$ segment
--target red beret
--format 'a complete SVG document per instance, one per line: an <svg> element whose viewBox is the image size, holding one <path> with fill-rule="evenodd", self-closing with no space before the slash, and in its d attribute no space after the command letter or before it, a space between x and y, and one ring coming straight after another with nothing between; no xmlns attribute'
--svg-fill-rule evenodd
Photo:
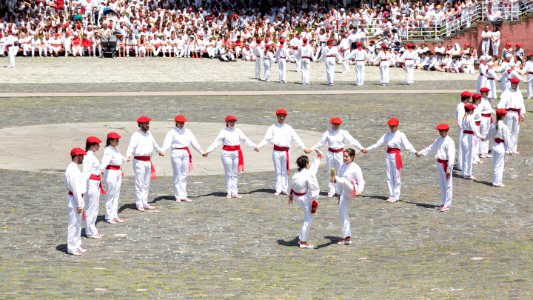
<svg viewBox="0 0 533 300"><path fill-rule="evenodd" d="M507 110L502 108L496 110L496 115L500 116L503 115L507 114Z"/></svg>
<svg viewBox="0 0 533 300"><path fill-rule="evenodd" d="M436 126L435 129L440 131L449 130L449 125L447 124L440 124Z"/></svg>
<svg viewBox="0 0 533 300"><path fill-rule="evenodd" d="M507 42L506 45L508 47L510 47L512 44L509 42Z"/></svg>
<svg viewBox="0 0 533 300"><path fill-rule="evenodd" d="M475 106L473 104L469 103L468 103L464 105L465 110L471 110L475 109Z"/></svg>
<svg viewBox="0 0 533 300"><path fill-rule="evenodd" d="M306 38L301 39L303 40L303 43L305 43L309 40Z"/></svg>
<svg viewBox="0 0 533 300"><path fill-rule="evenodd" d="M362 43L361 42L357 42L356 45L358 46L362 46Z"/></svg>
<svg viewBox="0 0 533 300"><path fill-rule="evenodd" d="M516 77L514 77L510 79L510 83L519 83L520 81L520 79Z"/></svg>
<svg viewBox="0 0 533 300"><path fill-rule="evenodd" d="M256 38L256 43L260 43L261 42L261 38Z"/></svg>
<svg viewBox="0 0 533 300"><path fill-rule="evenodd" d="M280 45L281 44L284 44L285 42L285 40L281 40L283 39L279 40Z"/></svg>
<svg viewBox="0 0 533 300"><path fill-rule="evenodd" d="M331 39L331 38L327 40L327 44L332 44L334 40L335 39Z"/></svg>
<svg viewBox="0 0 533 300"><path fill-rule="evenodd" d="M520 48L524 45L522 43L518 43L517 42L516 47Z"/></svg>
<svg viewBox="0 0 533 300"><path fill-rule="evenodd" d="M398 126L399 124L399 120L396 118L392 118L388 120L388 125L391 126Z"/></svg>
<svg viewBox="0 0 533 300"><path fill-rule="evenodd" d="M330 123L333 124L341 124L343 123L341 118L335 117L334 117L330 119Z"/></svg>
<svg viewBox="0 0 533 300"><path fill-rule="evenodd" d="M236 117L232 115L228 115L224 120L225 122L234 121L238 121L237 117Z"/></svg>
<svg viewBox="0 0 533 300"><path fill-rule="evenodd" d="M121 137L118 133L114 132L111 132L107 134L107 138L110 139L120 139Z"/></svg>
<svg viewBox="0 0 533 300"><path fill-rule="evenodd" d="M73 156L86 155L86 151L80 148L72 148L70 152L71 156Z"/></svg>
<svg viewBox="0 0 533 300"><path fill-rule="evenodd" d="M469 48L470 47L470 43L467 43L463 46Z"/></svg>
<svg viewBox="0 0 533 300"><path fill-rule="evenodd" d="M465 98L470 97L472 96L470 92L468 91L463 91L461 94L461 98Z"/></svg>
<svg viewBox="0 0 533 300"><path fill-rule="evenodd" d="M487 87L482 87L480 90L481 93L486 92L490 92L490 89Z"/></svg>
<svg viewBox="0 0 533 300"><path fill-rule="evenodd" d="M472 100L475 100L480 99L483 97L478 93L474 93L472 96Z"/></svg>
<svg viewBox="0 0 533 300"><path fill-rule="evenodd" d="M278 109L276 112L276 115L281 115L279 114L288 115L287 111L286 110L281 108L282 109Z"/></svg>
<svg viewBox="0 0 533 300"><path fill-rule="evenodd" d="M151 118L144 116L142 116L137 119L137 123L143 123L151 121Z"/></svg>
<svg viewBox="0 0 533 300"><path fill-rule="evenodd" d="M87 136L86 142L89 143L98 143L98 144L102 142L100 139L94 136L89 136L88 138Z"/></svg>
<svg viewBox="0 0 533 300"><path fill-rule="evenodd" d="M184 116L180 114L181 115L176 115L175 118L175 122L187 122L187 119L184 117L186 116Z"/></svg>
<svg viewBox="0 0 533 300"><path fill-rule="evenodd" d="M531 52L527 55L533 57L533 52Z"/></svg>
<svg viewBox="0 0 533 300"><path fill-rule="evenodd" d="M382 43L381 46L382 49L388 49L388 45L384 43Z"/></svg>

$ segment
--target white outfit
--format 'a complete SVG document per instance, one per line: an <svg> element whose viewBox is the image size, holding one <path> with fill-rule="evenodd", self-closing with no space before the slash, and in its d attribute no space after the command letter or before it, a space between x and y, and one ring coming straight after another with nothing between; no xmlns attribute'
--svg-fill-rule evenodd
<svg viewBox="0 0 533 300"><path fill-rule="evenodd" d="M488 67L485 62L481 62L479 65L478 69L479 73L477 83L477 92L479 93L481 87L483 87L485 83L486 79L486 72Z"/></svg>
<svg viewBox="0 0 533 300"><path fill-rule="evenodd" d="M339 191L339 220L341 225L344 238L351 237L350 220L349 222L348 209L349 201L355 198L356 194L360 194L363 192L365 185L361 169L355 162L342 165L336 177L337 191Z"/></svg>
<svg viewBox="0 0 533 300"><path fill-rule="evenodd" d="M458 143L459 145L457 153L457 165L459 170L461 170L462 166L462 149L461 145L463 136L463 131L462 126L463 118L465 114L465 111L464 106L467 101L463 102L461 102L457 105L456 112L456 117L458 125Z"/></svg>
<svg viewBox="0 0 533 300"><path fill-rule="evenodd" d="M336 61L340 61L342 60L339 54L337 47L328 46L323 48L322 53L320 60L325 62L326 69L327 81L328 85L333 85L334 83L334 77Z"/></svg>
<svg viewBox="0 0 533 300"><path fill-rule="evenodd" d="M529 99L533 98L533 60L530 60L526 62L522 71L523 72L528 74L527 77L528 82L527 93L528 99Z"/></svg>
<svg viewBox="0 0 533 300"><path fill-rule="evenodd" d="M279 48L276 52L276 58L275 58L278 64L279 75L279 79L280 83L285 83L287 82L286 75L286 64L290 54L288 49L284 47L283 48Z"/></svg>
<svg viewBox="0 0 533 300"><path fill-rule="evenodd" d="M485 75L484 80L482 86L490 89L488 96L489 98L493 99L497 99L497 95L496 82L497 78L496 73L494 69L490 67L487 67L485 71Z"/></svg>
<svg viewBox="0 0 533 300"><path fill-rule="evenodd" d="M307 86L310 82L310 71L311 59L313 59L314 61L313 51L312 47L307 44L300 46L297 52L296 56L300 58L301 63L302 83L303 84L307 84Z"/></svg>
<svg viewBox="0 0 533 300"><path fill-rule="evenodd" d="M452 204L453 194L452 176L453 168L453 164L455 156L455 145L452 139L448 136L443 138L439 137L429 146L419 152L419 154L424 156L429 155L435 156L437 160L437 169L439 177L440 191L443 206L449 206ZM447 177L447 171L450 175Z"/></svg>
<svg viewBox="0 0 533 300"><path fill-rule="evenodd" d="M508 112L505 121L511 132L511 137L509 143L509 151L513 152L517 152L517 148L518 138L520 126L520 121L525 115L526 111L522 94L518 87L515 91L511 88L502 93L498 108L505 108Z"/></svg>
<svg viewBox="0 0 533 300"><path fill-rule="evenodd" d="M392 54L390 52L380 51L375 58L375 63L376 61L379 65L380 77L380 83L383 84L389 84L390 81L389 76L389 69L390 63L394 58Z"/></svg>
<svg viewBox="0 0 533 300"><path fill-rule="evenodd" d="M97 235L98 231L95 224L97 218L99 205L100 195L101 189L100 191L101 181L99 180L89 178L93 174L93 178L100 177L101 172L100 169L100 163L94 152L95 151L88 151L83 161L83 174L85 178L86 182L87 189L86 196L86 205L85 209L86 215L86 234L88 237Z"/></svg>
<svg viewBox="0 0 533 300"><path fill-rule="evenodd" d="M302 150L306 148L302 140L290 125L283 123L275 123L269 127L263 140L259 143L257 147L261 148L268 143L272 143L275 147L275 148L280 147L288 150L273 150L272 156L275 172L275 189L276 193L287 193L288 183L288 175L290 171L290 162L289 151L292 143L296 143Z"/></svg>
<svg viewBox="0 0 533 300"><path fill-rule="evenodd" d="M387 181L390 197L400 201L401 185L401 169L397 165L398 158L397 157L399 154L401 159L401 153L392 153L389 149L400 149L404 148L408 150L412 153L416 153L415 149L409 141L404 133L398 130L395 132L390 131L386 133L373 145L367 148L370 151L379 147L384 144L387 146L386 163L386 167Z"/></svg>
<svg viewBox="0 0 533 300"><path fill-rule="evenodd" d="M479 128L481 136L486 136L492 123L492 115L493 111L492 107L490 103L486 98L482 98L481 102L478 108L480 110L481 118L481 123ZM480 141L479 149L479 153L484 155L488 154L489 146L489 140L485 138L485 141Z"/></svg>
<svg viewBox="0 0 533 300"><path fill-rule="evenodd" d="M253 49L253 54L255 57L255 78L259 80L261 79L261 71L263 63L264 52L260 45L257 46L257 47Z"/></svg>
<svg viewBox="0 0 533 300"><path fill-rule="evenodd" d="M162 149L163 153L164 152L171 148L171 159L173 171L173 190L176 200L185 200L188 196L186 188L187 186L187 177L192 167L192 156L190 156L190 151L189 147L192 146L198 153L202 154L203 151L194 135L189 129L175 127L170 130L166 134Z"/></svg>
<svg viewBox="0 0 533 300"><path fill-rule="evenodd" d="M258 146L247 138L239 128L234 128L226 127L220 131L220 132L213 142L206 151L208 153L212 152L222 144L223 148L221 154L221 160L224 167L225 174L226 190L229 195L238 196L238 175L239 171L244 171L244 165L242 170L239 170L239 151L243 150L236 150L224 149L224 147L239 146L242 141L247 146L254 148Z"/></svg>
<svg viewBox="0 0 533 300"><path fill-rule="evenodd" d="M344 58L345 62L353 58L355 61L355 72L356 76L355 81L357 86L363 86L364 84L365 70L365 64L368 58L369 58L368 55L367 51L361 48L358 48L353 50Z"/></svg>
<svg viewBox="0 0 533 300"><path fill-rule="evenodd" d="M478 155L475 151L475 138L481 138L479 131L479 126L476 125L473 114L471 115L467 115L463 118L462 122L463 136L461 141L462 153L462 171L463 177L468 178L472 177L472 167L474 160L474 156Z"/></svg>
<svg viewBox="0 0 533 300"><path fill-rule="evenodd" d="M84 177L81 172L77 164L72 161L68 166L65 173L65 182L67 190L71 193L66 197L69 210L68 225L68 236L67 253L76 253L81 246L81 215L78 211L78 209L83 209L85 204L82 194L84 194L86 189Z"/></svg>
<svg viewBox="0 0 533 300"><path fill-rule="evenodd" d="M505 125L504 121L499 121L493 124L490 128L487 138L494 138L494 142L492 145L492 153L493 157L492 161L493 169L493 186L502 186L502 181L504 168L505 154L509 149L510 133L509 128Z"/></svg>
<svg viewBox="0 0 533 300"><path fill-rule="evenodd" d="M305 168L293 175L290 183L289 190L294 202L302 208L304 212L304 219L299 238L300 241L307 242L308 240L310 228L313 220L313 214L311 213L312 201L318 197L320 190L316 176L320 161L321 160L315 158L309 169ZM293 193L302 194L304 195L299 196Z"/></svg>
<svg viewBox="0 0 533 300"><path fill-rule="evenodd" d="M414 69L415 63L414 63L418 58L418 54L416 51L412 50L406 50L403 54L400 59L400 61L404 63L405 70L406 74L406 83L409 84L414 84Z"/></svg>
<svg viewBox="0 0 533 300"><path fill-rule="evenodd" d="M149 208L148 200L148 196L151 176L152 162L136 159L135 157L150 157L155 150L160 153L162 153L161 149L149 131L146 132L139 130L132 135L127 151L127 157L134 157L133 161L133 168L135 175L135 200L137 208Z"/></svg>
<svg viewBox="0 0 533 300"><path fill-rule="evenodd" d="M5 46L7 50L8 57L9 63L8 67L11 68L15 68L16 65L15 58L18 52L19 48L18 46L15 46L15 43L18 43L18 38L12 35L10 35L6 38L5 42Z"/></svg>
<svg viewBox="0 0 533 300"><path fill-rule="evenodd" d="M330 129L324 133L320 141L315 144L311 149L311 150L315 151L321 148L326 142L328 146L328 151L326 155L327 162L327 166L328 170L334 169L339 172L340 167L343 163L343 152L345 143L349 143L359 150L363 149L363 147L348 131L341 129L336 130ZM329 178L327 178L329 189L328 196L333 196L336 192L335 187L337 186L333 183L330 183Z"/></svg>
<svg viewBox="0 0 533 300"><path fill-rule="evenodd" d="M106 194L105 210L106 209L105 218L108 222L118 218L118 206L123 174L121 168L122 164L126 162L126 158L121 155L119 148L109 145L104 150L102 160L100 167L100 172L105 172L104 179Z"/></svg>

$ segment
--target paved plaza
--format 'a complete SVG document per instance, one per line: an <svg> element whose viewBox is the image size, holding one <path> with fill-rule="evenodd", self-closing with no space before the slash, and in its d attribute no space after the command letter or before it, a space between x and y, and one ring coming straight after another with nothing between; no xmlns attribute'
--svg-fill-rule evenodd
<svg viewBox="0 0 533 300"><path fill-rule="evenodd" d="M370 146L389 129L385 123L391 116L400 119L400 127L418 151L438 137L434 125L444 122L452 124L451 136L456 140L455 109L461 89L475 89L475 75L415 72L415 86L405 86L403 70L391 69L391 86L379 87L377 68L367 67L367 85L358 88L353 84L354 73L336 74L336 86L326 87L324 64L312 64L311 86L301 86L293 64L289 65L288 84L278 84L275 65L269 82L253 81L253 63L226 63L203 59L38 59L18 59L16 70L0 70L0 293L0 298L131 298L164 299L201 298L232 299L239 298L324 299L437 299L448 298L532 299L533 293L533 131L529 113L520 130L519 155L506 156L503 188L493 188L491 159L473 167L477 181L464 181L457 172L454 177L454 201L451 210L442 214L433 208L440 203L435 159L404 154L402 200L392 204L385 201L388 195L385 177L384 148L355 156L367 183L363 196L356 199L349 210L354 242L351 246L335 245L341 237L336 198L327 198L327 171L324 163L317 174L322 190L318 212L311 228L310 240L318 249L302 251L296 243L304 215L299 207L287 205L287 196L274 196L270 145L257 153L245 148L246 172L239 177L239 190L244 198L227 200L219 150L204 158L193 151L194 169L187 182L192 203L176 203L172 196L170 156L153 158L160 177L151 183L149 199L158 209L141 213L134 209L132 165L128 163L121 191L119 215L127 221L113 226L103 221L104 206L102 200L97 227L106 236L100 240L82 238L82 246L89 251L79 258L66 254L67 212L63 174L70 158L67 151L76 146L83 146L87 134L103 136L112 129L124 136L119 147L124 155L131 135L136 129L135 119L144 113L154 119L151 129L160 146L175 114L183 114L191 121L187 124L205 150L224 126L223 118L230 113L240 118L237 126L257 144L275 119L274 111L281 106L289 112L287 123L293 126L309 147L318 141L332 116L342 117L346 129L365 146ZM294 160L304 152L295 148L290 151L294 168ZM533 100L525 100L528 113L533 112Z"/></svg>

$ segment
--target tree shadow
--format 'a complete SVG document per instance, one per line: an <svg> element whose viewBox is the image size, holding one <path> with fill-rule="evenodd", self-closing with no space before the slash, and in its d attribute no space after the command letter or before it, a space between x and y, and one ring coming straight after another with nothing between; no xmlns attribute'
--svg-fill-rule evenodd
<svg viewBox="0 0 533 300"><path fill-rule="evenodd" d="M284 240L281 239L277 240L278 245L279 245L287 247L299 247L299 237L297 236L291 240L288 241Z"/></svg>
<svg viewBox="0 0 533 300"><path fill-rule="evenodd" d="M327 247L332 245L336 245L338 241L343 240L343 238L342 237L334 236L326 236L323 238L331 240L330 241L319 245L315 248L318 249L319 249Z"/></svg>
<svg viewBox="0 0 533 300"><path fill-rule="evenodd" d="M439 205L423 203L411 201L402 200L398 200L401 202L414 205L418 207L420 207L428 209L436 209L438 206Z"/></svg>
<svg viewBox="0 0 533 300"><path fill-rule="evenodd" d="M68 246L67 248L67 244L58 244L60 245L56 246L56 250L62 252L66 254L68 254L67 252Z"/></svg>

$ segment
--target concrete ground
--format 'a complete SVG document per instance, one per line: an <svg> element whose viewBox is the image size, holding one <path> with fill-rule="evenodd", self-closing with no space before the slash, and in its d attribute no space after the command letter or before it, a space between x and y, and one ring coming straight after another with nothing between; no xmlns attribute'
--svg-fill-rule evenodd
<svg viewBox="0 0 533 300"><path fill-rule="evenodd" d="M432 128L443 121L454 125L455 108L460 90L475 88L475 76L417 72L415 86L402 86L403 72L394 69L390 87L376 86L377 68L366 68L369 79L365 87L356 88L350 81L354 74L338 75L339 81L334 87L323 86L323 64L313 65L313 84L307 88L294 83L299 74L289 71L289 84L252 81L253 65L246 63L227 64L211 60L19 59L17 69L0 72L0 160L0 271L0 294L7 298L314 298L366 299L447 298L498 298L531 299L533 292L533 139L528 116L520 131L519 154L505 158L504 188L492 188L491 159L473 168L477 181L466 181L454 175L454 201L451 211L442 214L433 208L440 203L435 160L405 154L401 202L389 204L384 172L384 148L356 157L367 183L364 194L351 205L350 214L354 245L342 247L335 244L341 238L336 199L325 197L327 170L322 166L318 175L322 190L319 209L311 229L310 241L319 246L314 250L300 250L296 244L303 216L300 208L288 205L286 196L274 197L269 145L259 153L245 151L246 171L238 181L242 199L226 200L218 150L205 159L193 152L196 167L189 179L188 190L193 203L173 202L169 157L154 159L162 175L151 184L150 200L158 209L141 213L134 209L132 177L125 177L121 191L120 214L127 222L110 226L100 216L97 227L107 236L100 240L81 239L88 252L80 258L65 254L67 212L63 174L71 146L83 146L83 139L91 133L101 137L110 129L120 131L124 137L120 146L124 154L137 117L143 113L155 119L152 128L159 143L177 113L185 114L205 149L223 125L221 121L228 113L239 117L238 125L257 143L268 126L275 121L273 111L282 106L290 112L287 120L311 147L328 127L329 118L336 115L344 120L343 127L367 147L387 131L386 120L391 117L400 118L400 127L418 151L433 141L438 133ZM533 112L533 103L526 101L526 109ZM293 160L303 152L292 149ZM99 211L103 216L103 199Z"/></svg>

